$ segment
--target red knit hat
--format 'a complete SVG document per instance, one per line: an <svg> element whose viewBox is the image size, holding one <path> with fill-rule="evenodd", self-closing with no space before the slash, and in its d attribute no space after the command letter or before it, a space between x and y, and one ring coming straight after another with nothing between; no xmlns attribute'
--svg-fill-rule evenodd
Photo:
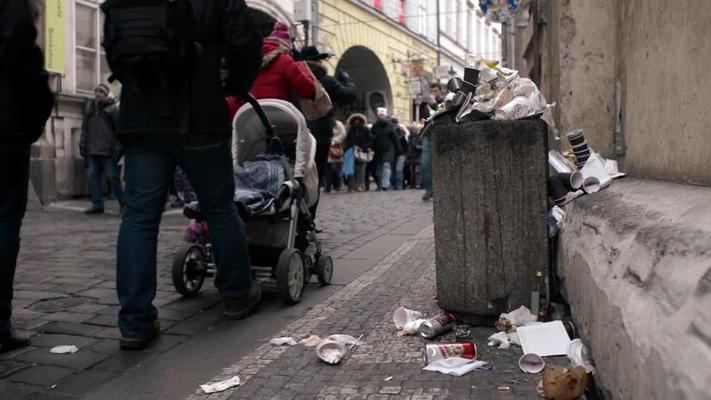
<svg viewBox="0 0 711 400"><path fill-rule="evenodd" d="M281 22L276 22L272 31L269 36L265 38L265 40L274 41L278 43L288 47L290 50L292 47L292 40L291 35L289 30L289 26Z"/></svg>

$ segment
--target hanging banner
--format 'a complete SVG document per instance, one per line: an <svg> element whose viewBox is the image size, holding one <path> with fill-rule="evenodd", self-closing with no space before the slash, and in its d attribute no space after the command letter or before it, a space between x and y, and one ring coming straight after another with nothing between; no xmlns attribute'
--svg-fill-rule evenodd
<svg viewBox="0 0 711 400"><path fill-rule="evenodd" d="M520 0L480 0L480 7L483 13L485 14L487 19L493 22L501 23L509 21L515 14L519 6Z"/></svg>
<svg viewBox="0 0 711 400"><path fill-rule="evenodd" d="M64 54L65 46L65 0L45 0L45 67L48 72L63 74L65 70Z"/></svg>

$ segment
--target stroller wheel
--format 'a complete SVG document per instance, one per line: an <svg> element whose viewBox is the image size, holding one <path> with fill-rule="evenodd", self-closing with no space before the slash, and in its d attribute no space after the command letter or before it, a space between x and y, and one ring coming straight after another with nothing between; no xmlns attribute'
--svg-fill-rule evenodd
<svg viewBox="0 0 711 400"><path fill-rule="evenodd" d="M174 258L172 269L172 277L174 286L177 292L186 297L191 297L197 294L201 288L204 282L207 269L207 261L204 253L202 249L198 244L186 243L178 252Z"/></svg>
<svg viewBox="0 0 711 400"><path fill-rule="evenodd" d="M333 259L329 256L325 255L318 258L316 265L316 272L319 283L323 286L330 285L333 273Z"/></svg>
<svg viewBox="0 0 711 400"><path fill-rule="evenodd" d="M298 303L301 299L305 285L305 265L301 251L293 248L288 248L283 250L280 255L276 269L276 279L278 292L287 305L292 305Z"/></svg>

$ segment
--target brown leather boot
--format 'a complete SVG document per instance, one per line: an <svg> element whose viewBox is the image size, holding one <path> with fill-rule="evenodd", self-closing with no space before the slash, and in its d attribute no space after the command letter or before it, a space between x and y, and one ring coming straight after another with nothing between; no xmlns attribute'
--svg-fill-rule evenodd
<svg viewBox="0 0 711 400"><path fill-rule="evenodd" d="M253 283L248 294L242 298L236 299L225 299L224 304L224 317L232 319L241 319L246 317L252 313L258 305L262 296L262 291L258 284Z"/></svg>

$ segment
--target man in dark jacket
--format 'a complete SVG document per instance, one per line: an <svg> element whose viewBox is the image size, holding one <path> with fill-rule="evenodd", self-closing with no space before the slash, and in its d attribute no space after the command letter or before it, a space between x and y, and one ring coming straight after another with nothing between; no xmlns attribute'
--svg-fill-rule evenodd
<svg viewBox="0 0 711 400"><path fill-rule="evenodd" d="M376 163L376 174L378 182L378 190L388 190L391 185L391 178L392 166L395 161L395 155L401 152L400 144L395 125L391 122L386 108L380 106L377 110L378 120L372 125L371 130L374 141L375 156L374 160Z"/></svg>
<svg viewBox="0 0 711 400"><path fill-rule="evenodd" d="M126 191L124 199L127 206L119 233L117 253L117 288L120 305L118 325L122 335L119 346L126 350L145 348L160 332L157 311L152 302L156 293L156 250L159 225L176 164L184 171L197 194L202 212L209 226L218 271L215 282L224 300L224 315L230 318L244 318L252 312L261 299L261 289L252 280L243 223L233 202L234 186L230 141L231 127L224 95L237 95L247 92L257 76L261 61L261 41L244 0L191 0L195 34L190 38L199 44L187 70L185 83L144 87L140 91L133 85L122 82L121 109L116 132L124 147ZM226 62L227 74L223 88L220 68L223 55ZM104 31L112 27L110 6Z"/></svg>
<svg viewBox="0 0 711 400"><path fill-rule="evenodd" d="M109 87L100 83L95 89L95 97L83 119L80 146L81 157L87 160L89 171L89 181L92 203L92 207L84 212L88 214L100 214L104 212L103 193L101 182L102 171L110 182L111 190L123 209L123 192L116 163L119 147L115 134L116 124L119 112L116 102L110 91Z"/></svg>
<svg viewBox="0 0 711 400"><path fill-rule="evenodd" d="M53 95L49 88L41 51L35 42L37 34L34 23L34 11L27 0L1 0L0 5L0 352L30 345L30 336L18 334L12 329L11 320L14 276L20 244L20 230L26 207L30 164L30 146L41 135L54 103Z"/></svg>
<svg viewBox="0 0 711 400"><path fill-rule="evenodd" d="M341 105L349 104L355 100L355 83L345 71L339 70L335 77L328 74L326 68L323 64L323 60L328 58L331 54L319 52L315 46L307 46L302 49L300 53L301 59L307 61L309 67L324 88L328 94L335 108ZM334 114L332 110L328 115L313 121L307 121L309 128L316 139L317 143L317 147L315 159L318 171L320 185L323 184L324 175L335 122Z"/></svg>

